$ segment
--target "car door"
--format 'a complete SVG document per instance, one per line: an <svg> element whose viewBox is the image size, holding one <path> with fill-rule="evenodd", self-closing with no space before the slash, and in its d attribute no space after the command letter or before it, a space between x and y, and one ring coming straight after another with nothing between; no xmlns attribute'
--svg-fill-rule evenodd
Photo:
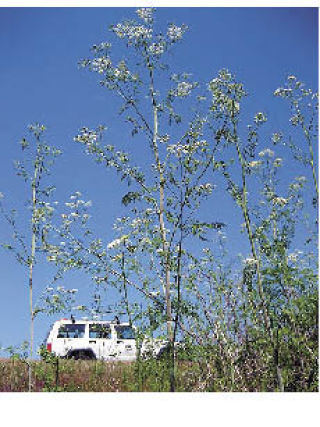
<svg viewBox="0 0 320 427"><path fill-rule="evenodd" d="M58 332L57 336L57 340L62 351L63 355L67 355L69 351L85 348L87 341L85 337L85 324L81 323L72 323L70 324L64 324L60 326Z"/></svg>
<svg viewBox="0 0 320 427"><path fill-rule="evenodd" d="M120 325L115 325L116 339L116 356L118 360L125 361L132 361L136 359L136 347L135 334L134 330L131 326L126 324Z"/></svg>
<svg viewBox="0 0 320 427"><path fill-rule="evenodd" d="M92 349L98 359L109 360L113 358L114 348L110 324L104 323L90 323L89 326L89 345Z"/></svg>

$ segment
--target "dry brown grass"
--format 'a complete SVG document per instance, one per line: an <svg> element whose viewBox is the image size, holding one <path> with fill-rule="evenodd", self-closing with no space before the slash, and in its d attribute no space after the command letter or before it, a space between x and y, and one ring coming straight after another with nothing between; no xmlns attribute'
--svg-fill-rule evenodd
<svg viewBox="0 0 320 427"><path fill-rule="evenodd" d="M169 391L169 372L166 363L162 361L151 360L139 364L132 362L114 362L71 360L60 359L57 366L55 361L50 363L43 361L33 361L33 392L47 391L78 392L127 392L131 391L148 392L156 392ZM26 361L14 359L0 359L0 392L28 392L28 366ZM177 391L203 391L202 383L205 377L194 363L180 362L177 368Z"/></svg>
<svg viewBox="0 0 320 427"><path fill-rule="evenodd" d="M44 362L45 361L33 361L33 368L34 375L33 380L33 392L47 391L94 392L110 392L129 391L130 378L133 379L133 368L130 363L72 360L59 360L58 365ZM26 362L21 360L7 359L0 359L0 392L26 392L28 389L28 367Z"/></svg>

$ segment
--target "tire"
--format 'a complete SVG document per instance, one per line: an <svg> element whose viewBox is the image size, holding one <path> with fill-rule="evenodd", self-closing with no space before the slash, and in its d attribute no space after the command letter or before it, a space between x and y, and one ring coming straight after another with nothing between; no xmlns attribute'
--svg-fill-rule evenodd
<svg viewBox="0 0 320 427"><path fill-rule="evenodd" d="M70 353L67 358L69 359L80 360L95 360L96 358L96 357L92 350L79 350L71 352Z"/></svg>
<svg viewBox="0 0 320 427"><path fill-rule="evenodd" d="M167 345L163 347L162 347L156 356L156 359L159 360L163 360L168 358L170 354L170 347L171 346Z"/></svg>

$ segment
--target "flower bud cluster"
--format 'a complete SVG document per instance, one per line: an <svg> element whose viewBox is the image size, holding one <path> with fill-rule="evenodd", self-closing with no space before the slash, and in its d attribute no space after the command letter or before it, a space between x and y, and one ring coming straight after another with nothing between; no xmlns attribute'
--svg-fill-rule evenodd
<svg viewBox="0 0 320 427"><path fill-rule="evenodd" d="M120 38L127 38L131 41L134 41L138 43L152 38L152 29L148 28L143 25L134 25L127 22L123 23L117 23L119 24L113 26L112 31Z"/></svg>
<svg viewBox="0 0 320 427"><path fill-rule="evenodd" d="M136 10L137 15L147 24L151 24L153 21L153 16L154 8L140 8Z"/></svg>
<svg viewBox="0 0 320 427"><path fill-rule="evenodd" d="M174 24L170 24L168 27L167 34L168 38L173 42L175 42L181 39L182 39L183 35L186 31L187 30L187 26L183 25L181 27L177 26Z"/></svg>

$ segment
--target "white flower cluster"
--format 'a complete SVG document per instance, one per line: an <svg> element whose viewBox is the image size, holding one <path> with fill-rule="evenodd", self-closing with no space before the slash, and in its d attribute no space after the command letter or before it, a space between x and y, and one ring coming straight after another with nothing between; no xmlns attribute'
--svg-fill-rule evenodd
<svg viewBox="0 0 320 427"><path fill-rule="evenodd" d="M297 191L301 189L307 180L305 176L300 176L295 178L295 182L291 183L289 187L292 191Z"/></svg>
<svg viewBox="0 0 320 427"><path fill-rule="evenodd" d="M249 266L250 267L255 266L258 262L255 258L251 258L250 257L246 258L243 262L245 266Z"/></svg>
<svg viewBox="0 0 320 427"><path fill-rule="evenodd" d="M183 81L178 83L176 91L176 96L183 97L184 97L188 96L193 88L193 84L186 82Z"/></svg>
<svg viewBox="0 0 320 427"><path fill-rule="evenodd" d="M66 287L62 286L59 286L55 289L59 292L63 293L67 293L74 294L78 292L78 289L73 289L69 290L64 288ZM52 288L47 288L47 291L52 290L54 289Z"/></svg>
<svg viewBox="0 0 320 427"><path fill-rule="evenodd" d="M92 60L83 60L83 67L89 67L90 70L106 76L105 84L108 80L112 81L116 79L125 81L130 79L135 80L139 77L136 75L131 74L124 60L121 60L117 66L113 66L110 57L105 55L97 57Z"/></svg>
<svg viewBox="0 0 320 427"><path fill-rule="evenodd" d="M256 169L254 168L259 168L261 166L262 162L263 161L255 160L250 162L249 161L248 166L251 168Z"/></svg>
<svg viewBox="0 0 320 427"><path fill-rule="evenodd" d="M136 10L137 15L142 19L143 19L145 23L149 24L153 22L153 13L154 9L152 8L140 8Z"/></svg>
<svg viewBox="0 0 320 427"><path fill-rule="evenodd" d="M275 90L274 93L275 96L279 96L285 98L294 98L295 93L306 97L311 95L311 99L314 99L318 95L313 93L311 89L304 89L304 84L300 81L298 81L296 77L293 75L289 75L287 79L287 87L280 87Z"/></svg>
<svg viewBox="0 0 320 427"><path fill-rule="evenodd" d="M172 42L174 42L180 40L183 36L184 32L186 31L186 27L184 26L180 27L173 24L171 24L168 26L167 35Z"/></svg>
<svg viewBox="0 0 320 427"><path fill-rule="evenodd" d="M96 58L92 60L91 64L92 70L99 73L100 74L104 73L110 68L112 63L111 62L110 58L105 56L101 56L103 57Z"/></svg>
<svg viewBox="0 0 320 427"><path fill-rule="evenodd" d="M41 135L45 130L46 132L46 127L44 125L37 123L33 124L28 125L28 129L35 135Z"/></svg>
<svg viewBox="0 0 320 427"><path fill-rule="evenodd" d="M274 167L278 167L282 166L283 159L281 158L276 158L273 163Z"/></svg>
<svg viewBox="0 0 320 427"><path fill-rule="evenodd" d="M57 286L56 290L52 287L47 287L44 292L46 294L50 293L52 298L52 302L55 303L61 301L61 297L63 297L63 293L65 296L69 295L73 295L78 292L78 289L67 289L63 286Z"/></svg>
<svg viewBox="0 0 320 427"><path fill-rule="evenodd" d="M263 193L266 197L268 200L268 201L272 200L275 196L274 190L273 192L271 189L267 189L265 188L263 192Z"/></svg>
<svg viewBox="0 0 320 427"><path fill-rule="evenodd" d="M289 96L292 92L292 89L290 88L278 88L274 91L274 95L276 96L285 97Z"/></svg>
<svg viewBox="0 0 320 427"><path fill-rule="evenodd" d="M199 140L201 141L197 141L192 144L189 145L191 150L193 151L197 151L195 150L202 147L206 147L208 146L208 142L205 140Z"/></svg>
<svg viewBox="0 0 320 427"><path fill-rule="evenodd" d="M219 72L218 77L211 80L208 84L208 88L211 93L213 97L212 101L211 110L216 112L220 114L223 113L223 114L227 113L232 115L239 114L240 108L240 100L245 94L242 83L237 83L234 81L234 77L228 70L224 69Z"/></svg>
<svg viewBox="0 0 320 427"><path fill-rule="evenodd" d="M143 237L140 242L141 246L146 245L151 245L152 242L151 241L148 237Z"/></svg>
<svg viewBox="0 0 320 427"><path fill-rule="evenodd" d="M114 240L107 245L107 249L114 249L118 247L126 240L127 240L128 236L129 235L124 235Z"/></svg>
<svg viewBox="0 0 320 427"><path fill-rule="evenodd" d="M211 254L211 252L209 248L203 248L202 251L205 255L210 256Z"/></svg>
<svg viewBox="0 0 320 427"><path fill-rule="evenodd" d="M200 140L202 141L197 141L192 144L172 144L167 146L167 150L168 152L176 155L179 156L182 154L187 154L195 152L198 148L202 147L206 147L208 144L206 140Z"/></svg>
<svg viewBox="0 0 320 427"><path fill-rule="evenodd" d="M160 295L160 292L158 291L153 291L149 293L151 294L149 295L153 295L151 296L155 297Z"/></svg>
<svg viewBox="0 0 320 427"><path fill-rule="evenodd" d="M260 124L267 121L266 115L264 113L260 112L259 112L255 115L254 120L254 121L256 124Z"/></svg>
<svg viewBox="0 0 320 427"><path fill-rule="evenodd" d="M48 215L49 213L49 215L53 213L54 209L50 204L49 202L46 202L42 203L42 206L44 210L45 210Z"/></svg>
<svg viewBox="0 0 320 427"><path fill-rule="evenodd" d="M233 107L234 111L238 113L240 110L240 103L235 101L233 101Z"/></svg>
<svg viewBox="0 0 320 427"><path fill-rule="evenodd" d="M167 143L170 139L170 136L167 134L163 134L165 135L160 135L158 136L159 140L159 142L163 143Z"/></svg>
<svg viewBox="0 0 320 427"><path fill-rule="evenodd" d="M163 231L169 234L171 233L171 230L165 227L162 229L159 225L155 225L154 227L153 225L153 232L156 233L162 233L162 231ZM159 211L158 212L159 214Z"/></svg>
<svg viewBox="0 0 320 427"><path fill-rule="evenodd" d="M155 213L155 211L153 209L149 208L148 207L145 211L146 216L147 215L151 215Z"/></svg>
<svg viewBox="0 0 320 427"><path fill-rule="evenodd" d="M39 223L40 221L42 222L46 222L47 218L52 216L55 209L47 202L41 202L39 207L38 207L34 210L33 219L35 222Z"/></svg>
<svg viewBox="0 0 320 427"><path fill-rule="evenodd" d="M168 93L169 97L185 97L189 95L190 95L191 91L199 84L196 82L191 83L189 82L183 81L179 81L175 89L170 89Z"/></svg>
<svg viewBox="0 0 320 427"><path fill-rule="evenodd" d="M81 311L87 310L85 309L87 308L83 305L79 305L71 308L74 310Z"/></svg>
<svg viewBox="0 0 320 427"><path fill-rule="evenodd" d="M123 259L123 253L119 253L115 255L116 256L111 257L111 260L115 262L117 262ZM96 281L99 280L95 278L95 280L98 284L101 283ZM102 280L105 281L105 278Z"/></svg>
<svg viewBox="0 0 320 427"><path fill-rule="evenodd" d="M104 277L94 276L93 278L96 283L98 284L102 283L106 281L106 278Z"/></svg>
<svg viewBox="0 0 320 427"><path fill-rule="evenodd" d="M298 259L303 253L302 251L298 250L296 250L296 251L290 254L288 254L288 258L287 256L289 262L296 262Z"/></svg>
<svg viewBox="0 0 320 427"><path fill-rule="evenodd" d="M272 136L272 141L275 145L276 144L281 141L282 137L283 136L279 133L274 133Z"/></svg>
<svg viewBox="0 0 320 427"><path fill-rule="evenodd" d="M77 191L75 192L70 196L70 200L75 200L80 199L78 198L82 196L81 192ZM91 205L91 201L88 205L88 206Z"/></svg>
<svg viewBox="0 0 320 427"><path fill-rule="evenodd" d="M127 23L121 24L123 23L118 24L112 28L114 32L119 38L123 38L127 37L130 40L135 40L138 42L144 40L151 39L152 37L152 29L146 27L142 25L132 25Z"/></svg>
<svg viewBox="0 0 320 427"><path fill-rule="evenodd" d="M300 119L299 115L295 115L291 117L289 121L291 122L293 126L297 126L299 123Z"/></svg>
<svg viewBox="0 0 320 427"><path fill-rule="evenodd" d="M123 59L122 61L120 61L117 67L113 67L109 72L109 77L125 81L130 79L134 80L138 79L136 75L132 75L130 71L128 69L127 65Z"/></svg>
<svg viewBox="0 0 320 427"><path fill-rule="evenodd" d="M136 218L134 219L133 219L131 223L131 227L136 228L143 224L143 220L142 222L141 218Z"/></svg>
<svg viewBox="0 0 320 427"><path fill-rule="evenodd" d="M96 143L99 137L99 135L97 131L93 130L89 130L89 129L85 127L80 130L80 134L75 137L74 140L74 141L84 143L87 145L91 145Z"/></svg>
<svg viewBox="0 0 320 427"><path fill-rule="evenodd" d="M58 255L50 255L52 256L47 256L47 261L49 262L53 262L57 261L58 257Z"/></svg>
<svg viewBox="0 0 320 427"><path fill-rule="evenodd" d="M289 254L288 257L288 261L295 262L297 261L297 254L293 253L291 254Z"/></svg>
<svg viewBox="0 0 320 427"><path fill-rule="evenodd" d="M158 54L158 56L164 53L165 49L165 44L164 42L161 42L157 43L152 43L149 47L148 49L151 54L157 56Z"/></svg>
<svg viewBox="0 0 320 427"><path fill-rule="evenodd" d="M188 154L189 152L188 145L177 144L167 145L167 151L170 153L175 154L178 156L180 156L182 154Z"/></svg>
<svg viewBox="0 0 320 427"><path fill-rule="evenodd" d="M90 217L84 210L92 205L92 203L90 200L86 202L80 198L81 194L80 192L76 192L70 196L70 202L66 202L64 205L72 211L68 213L61 213L61 217L63 221L63 225L68 227L69 225L73 223L74 219L80 218L83 226L87 222ZM66 242L61 242L59 246L64 246Z"/></svg>
<svg viewBox="0 0 320 427"><path fill-rule="evenodd" d="M273 203L280 206L285 206L288 202L289 200L285 198L281 197L276 197L274 198L273 199Z"/></svg>
<svg viewBox="0 0 320 427"><path fill-rule="evenodd" d="M210 81L209 84L215 85L219 85L224 82L228 82L232 80L233 76L227 69L223 69L219 71L218 76Z"/></svg>
<svg viewBox="0 0 320 427"><path fill-rule="evenodd" d="M70 202L66 202L65 205L66 206L72 209L77 209L81 206L82 207L88 207L92 206L92 202L90 201L85 202L84 200L76 198L75 201ZM74 196L71 196L70 199L74 199Z"/></svg>
<svg viewBox="0 0 320 427"><path fill-rule="evenodd" d="M213 189L213 187L211 183L207 183L205 184L201 184L197 186L194 188L195 190L198 194L206 193L211 194Z"/></svg>
<svg viewBox="0 0 320 427"><path fill-rule="evenodd" d="M124 224L128 223L130 221L130 217L119 217L121 218L117 218L115 223L113 227L114 231L115 230L121 229L121 226Z"/></svg>
<svg viewBox="0 0 320 427"><path fill-rule="evenodd" d="M259 154L259 157L272 157L274 156L274 152L270 149L268 148L266 149L265 149L260 152L259 152L258 156Z"/></svg>
<svg viewBox="0 0 320 427"><path fill-rule="evenodd" d="M109 42L101 42L101 43L97 45L98 44L93 45L92 50L97 52L100 51L104 51L102 50L106 51L109 50L112 46L113 45Z"/></svg>
<svg viewBox="0 0 320 427"><path fill-rule="evenodd" d="M120 69L116 68L114 68L113 73L114 77L117 78L121 77L121 73L122 74Z"/></svg>

